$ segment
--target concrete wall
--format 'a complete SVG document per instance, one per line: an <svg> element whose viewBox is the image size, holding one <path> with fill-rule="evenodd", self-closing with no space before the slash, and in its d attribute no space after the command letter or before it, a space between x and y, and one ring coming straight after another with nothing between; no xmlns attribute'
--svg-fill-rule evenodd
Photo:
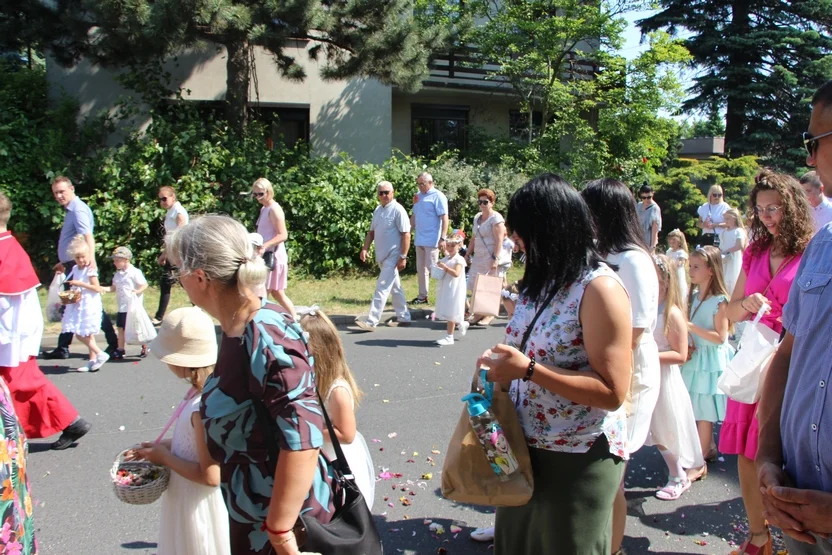
<svg viewBox="0 0 832 555"><path fill-rule="evenodd" d="M293 82L281 77L268 52L258 49L255 53L257 92L252 82L250 97L254 103L258 90L261 104L271 106L308 107L310 118L310 140L314 154L333 158L343 151L360 162L380 162L390 156L392 142L391 127L392 89L372 79L354 79L347 81L325 81L320 78L320 64L309 59L306 53L308 43L298 42L288 46L283 53L295 57L306 72L307 78L302 82ZM76 98L80 102L82 116L92 115L112 108L120 96L132 94L115 83L113 71L97 67L85 61L70 69L63 69L53 63L46 64L54 98L63 92ZM172 74L172 86L190 90L188 98L196 100L221 100L225 98L226 82L226 55L224 47L208 46L202 49L192 50L167 62L164 68ZM134 129L147 124L146 117L130 123Z"/></svg>
<svg viewBox="0 0 832 555"><path fill-rule="evenodd" d="M425 88L415 94L409 94L394 92L392 102L392 147L407 154L411 153L411 104L457 105L469 107L468 120L469 125L477 127L491 135L505 138L509 138L509 111L519 107L512 97L499 94L468 91Z"/></svg>

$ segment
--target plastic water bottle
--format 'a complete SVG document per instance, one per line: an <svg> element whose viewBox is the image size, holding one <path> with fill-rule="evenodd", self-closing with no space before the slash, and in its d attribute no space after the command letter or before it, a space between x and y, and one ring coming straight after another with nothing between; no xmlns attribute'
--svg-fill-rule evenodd
<svg viewBox="0 0 832 555"><path fill-rule="evenodd" d="M491 404L491 388L486 385L484 393L470 393L461 399L466 402L471 425L483 448L490 465L501 481L508 481L519 469L518 463L498 421L490 410Z"/></svg>

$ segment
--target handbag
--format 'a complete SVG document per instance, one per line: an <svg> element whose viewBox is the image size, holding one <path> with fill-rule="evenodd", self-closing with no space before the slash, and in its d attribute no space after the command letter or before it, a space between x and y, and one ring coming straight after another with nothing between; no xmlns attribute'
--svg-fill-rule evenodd
<svg viewBox="0 0 832 555"><path fill-rule="evenodd" d="M320 522L312 516L300 514L293 529L298 546L303 551L331 555L383 555L383 547L381 538L375 526L372 515L356 483L324 404L318 391L318 399L336 456L336 460L330 462L335 482L340 485L343 501L336 509L330 522L325 524ZM276 462L278 452L278 448L274 434L274 427L268 411L261 400L255 403L270 428L266 436L270 454Z"/></svg>
<svg viewBox="0 0 832 555"><path fill-rule="evenodd" d="M780 341L780 334L759 322L768 307L764 305L752 321L747 323L744 329L735 354L718 380L718 388L730 398L736 401L749 404L759 401L767 372Z"/></svg>
<svg viewBox="0 0 832 555"><path fill-rule="evenodd" d="M530 500L534 489L534 481L530 457L524 433L513 402L500 385L495 383L492 387L484 387L483 392L491 403L490 410L498 421L518 463L519 469L505 482L494 471L470 422L467 408L463 407L458 423L448 445L443 465L441 489L443 497L457 502L491 506L523 506ZM479 392L479 371L472 378L471 393Z"/></svg>
<svg viewBox="0 0 832 555"><path fill-rule="evenodd" d="M502 284L503 282L502 278L485 274L477 274L472 288L471 307L471 314L486 316L498 316L501 303Z"/></svg>
<svg viewBox="0 0 832 555"><path fill-rule="evenodd" d="M274 251L264 251L262 257L265 265L270 271L274 269L275 261L275 255Z"/></svg>

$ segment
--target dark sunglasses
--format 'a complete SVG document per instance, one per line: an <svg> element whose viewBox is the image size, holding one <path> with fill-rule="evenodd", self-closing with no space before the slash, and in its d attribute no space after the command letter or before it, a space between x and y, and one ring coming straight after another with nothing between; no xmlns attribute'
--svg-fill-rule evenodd
<svg viewBox="0 0 832 555"><path fill-rule="evenodd" d="M646 196L641 196L640 198L643 200L652 199L653 197L652 195L648 195Z"/></svg>
<svg viewBox="0 0 832 555"><path fill-rule="evenodd" d="M815 136L811 135L811 133L807 132L802 133L803 142L809 156L814 156L817 150L819 138L820 139L828 136L832 136L832 131L831 131Z"/></svg>
<svg viewBox="0 0 832 555"><path fill-rule="evenodd" d="M159 201L162 202L166 201L169 197L165 196L163 196L158 198Z"/></svg>
<svg viewBox="0 0 832 555"><path fill-rule="evenodd" d="M265 194L265 192L253 192L252 195L257 198L260 198L264 196Z"/></svg>
<svg viewBox="0 0 832 555"><path fill-rule="evenodd" d="M488 200L478 200L477 203L479 205L485 205L489 204L490 201Z"/></svg>
<svg viewBox="0 0 832 555"><path fill-rule="evenodd" d="M724 195L721 193L713 193L711 196L713 197L720 198Z"/></svg>
<svg viewBox="0 0 832 555"><path fill-rule="evenodd" d="M390 191L378 191L378 195L383 196L387 196L392 192Z"/></svg>

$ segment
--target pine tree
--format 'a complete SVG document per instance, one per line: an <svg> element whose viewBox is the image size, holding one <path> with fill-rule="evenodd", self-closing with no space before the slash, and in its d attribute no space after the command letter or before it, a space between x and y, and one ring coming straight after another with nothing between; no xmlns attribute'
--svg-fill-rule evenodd
<svg viewBox="0 0 832 555"><path fill-rule="evenodd" d="M440 25L419 25L413 15L411 0L133 0L55 0L53 14L59 14L59 32L41 29L48 37L51 54L62 63L71 64L86 55L99 64L120 66L172 56L186 48L205 43L225 46L227 57L227 117L233 127L242 128L246 125L253 47L261 47L273 53L276 66L288 79L303 80L304 70L284 48L289 40L310 40L315 45L309 50L313 59L323 59L322 77L341 79L362 75L409 90L417 89L427 74L427 65L432 52L446 47L451 33Z"/></svg>
<svg viewBox="0 0 832 555"><path fill-rule="evenodd" d="M829 27L832 22L832 0L659 0L662 12L639 22L642 32L664 29L674 33L683 28L692 34L685 42L694 59L693 63L701 68L684 106L689 111L710 111L715 105L724 108L726 113L725 131L726 149L732 155L759 154L765 163L791 170L805 159L798 134L807 127L810 112L807 100L815 89L832 75L832 39L829 35Z"/></svg>

